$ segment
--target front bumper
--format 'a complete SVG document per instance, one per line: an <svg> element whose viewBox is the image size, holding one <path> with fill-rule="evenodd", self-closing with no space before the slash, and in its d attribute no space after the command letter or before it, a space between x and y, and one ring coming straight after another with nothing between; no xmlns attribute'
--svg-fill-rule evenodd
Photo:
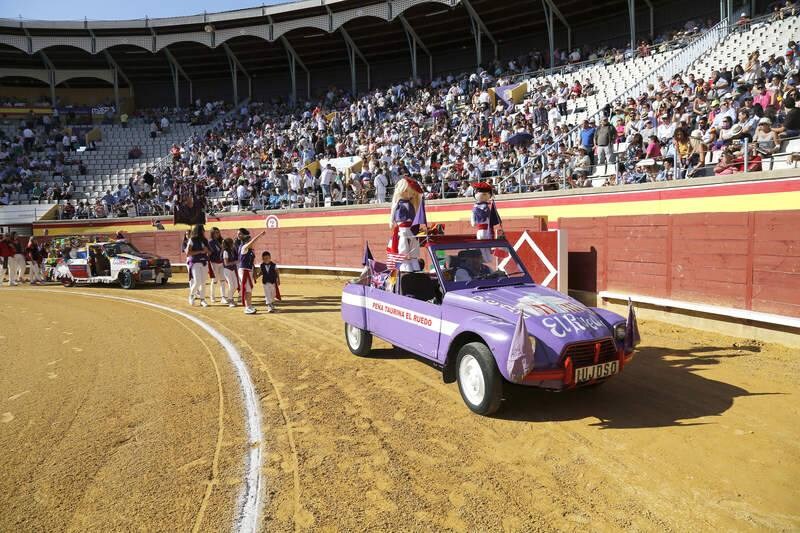
<svg viewBox="0 0 800 533"><path fill-rule="evenodd" d="M562 390L575 388L579 386L585 386L609 378L603 378L600 380L592 380L577 385L575 379L575 370L572 360L568 355L564 361L563 368L548 369L531 371L523 377L522 384L557 390ZM619 374L623 371L624 366L634 358L635 352L626 353L621 349L617 351L617 359L619 362Z"/></svg>

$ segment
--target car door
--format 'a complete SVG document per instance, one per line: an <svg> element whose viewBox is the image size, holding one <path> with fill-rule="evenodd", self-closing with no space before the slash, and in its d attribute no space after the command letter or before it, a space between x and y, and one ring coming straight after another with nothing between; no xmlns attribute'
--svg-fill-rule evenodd
<svg viewBox="0 0 800 533"><path fill-rule="evenodd" d="M441 325L441 306L379 289L368 287L366 300L368 329L376 336L394 345L430 359L436 359Z"/></svg>

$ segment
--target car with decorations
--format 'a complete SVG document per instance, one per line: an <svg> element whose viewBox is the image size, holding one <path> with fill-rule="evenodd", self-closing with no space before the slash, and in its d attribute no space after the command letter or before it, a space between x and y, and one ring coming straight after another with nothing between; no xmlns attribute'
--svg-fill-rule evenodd
<svg viewBox="0 0 800 533"><path fill-rule="evenodd" d="M345 341L354 355L369 356L374 336L427 360L441 369L445 383L457 382L463 400L472 411L484 415L493 414L501 405L504 387L511 384L561 391L601 385L622 371L633 357L638 334L632 307L627 318L605 309L588 307L568 296L535 283L513 248L504 238L479 240L472 236L439 236L420 238L423 255L427 249L429 272L399 272L373 260L365 260L366 267L361 277L346 284L341 298Z"/></svg>
<svg viewBox="0 0 800 533"><path fill-rule="evenodd" d="M172 275L170 260L138 250L134 245L124 241L104 241L84 242L78 239L72 239L60 251L61 255L51 267L53 279L60 281L65 286L72 286L78 284L117 284L125 289L134 289L138 283L153 282L158 285L165 285Z"/></svg>

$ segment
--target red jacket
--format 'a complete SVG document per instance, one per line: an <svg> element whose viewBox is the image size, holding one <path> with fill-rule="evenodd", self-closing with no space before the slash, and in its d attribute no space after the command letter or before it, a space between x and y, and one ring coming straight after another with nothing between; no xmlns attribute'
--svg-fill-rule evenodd
<svg viewBox="0 0 800 533"><path fill-rule="evenodd" d="M13 257L15 254L15 250L8 242L4 241L0 241L0 257Z"/></svg>

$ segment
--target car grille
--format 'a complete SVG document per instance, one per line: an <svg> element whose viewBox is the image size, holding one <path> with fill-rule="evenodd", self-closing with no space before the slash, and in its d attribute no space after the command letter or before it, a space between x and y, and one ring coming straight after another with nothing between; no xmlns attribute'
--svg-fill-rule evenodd
<svg viewBox="0 0 800 533"><path fill-rule="evenodd" d="M589 366L599 363L611 361L617 359L617 354L614 342L609 338L600 340L573 344L566 347L562 355L562 361L571 356L574 368ZM597 345L599 345L599 356L595 362L595 357L597 350Z"/></svg>

